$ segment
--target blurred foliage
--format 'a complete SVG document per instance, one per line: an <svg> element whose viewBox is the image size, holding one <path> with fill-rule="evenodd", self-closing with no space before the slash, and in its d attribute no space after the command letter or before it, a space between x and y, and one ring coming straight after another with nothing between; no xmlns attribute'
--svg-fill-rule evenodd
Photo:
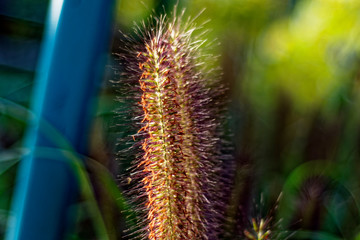
<svg viewBox="0 0 360 240"><path fill-rule="evenodd" d="M259 39L255 54L251 59L252 74L256 80L249 83L249 88L253 91L252 96L256 96L257 89L266 88L275 88L282 91L292 99L295 106L303 111L320 107L327 104L335 104L330 99L338 94L338 90L347 85L356 72L359 47L359 28L360 20L358 14L360 4L356 1L332 1L304 1L298 4L289 18L282 18L272 24L264 31ZM258 105L268 104L263 99L252 97Z"/></svg>
<svg viewBox="0 0 360 240"><path fill-rule="evenodd" d="M121 27L126 29L128 31L132 29L133 27L134 21L138 21L140 19L146 19L149 15L154 7L154 0L150 0L145 3L141 1L117 1L116 8L116 21Z"/></svg>
<svg viewBox="0 0 360 240"><path fill-rule="evenodd" d="M230 87L229 120L225 127L233 146L233 169L229 169L229 175L233 178L224 222L222 239L244 239L243 230L251 228L252 219L267 219L273 235L271 239L360 239L360 157L359 153L360 128L360 83L359 79L360 25L360 1L353 0L179 0L180 8L186 7L185 16L197 16L201 10L206 9L195 19L198 25L205 25L197 32L208 31L205 35L211 41L204 51L218 57L208 66L219 65L222 69L221 79ZM17 164L26 152L21 146L29 113L28 109L35 72L33 59L37 60L37 46L40 42L47 1L34 1L26 0L26 8L19 7L22 1L0 3L0 16L5 30L0 31L1 52L0 58L0 238L3 236L9 211ZM135 226L134 208L122 195L123 188L117 188L119 175L130 162L120 165L116 160L116 152L126 147L119 145L117 139L125 136L114 112L122 104L114 101L118 91L108 80L118 78L112 67L107 67L104 76L104 82L100 93L90 141L91 149L87 166L76 165L75 169L82 183L83 192L75 211L76 226L67 239L90 239L108 234L110 239L127 239L125 229ZM117 0L112 52L118 52L121 35L118 30L128 34L132 31L133 21L138 22L153 14L152 8L161 13L173 11L172 1L148 0ZM109 52L109 65L121 70ZM19 53L17 46L36 46L31 51L24 47ZM282 198L276 202L281 192Z"/></svg>

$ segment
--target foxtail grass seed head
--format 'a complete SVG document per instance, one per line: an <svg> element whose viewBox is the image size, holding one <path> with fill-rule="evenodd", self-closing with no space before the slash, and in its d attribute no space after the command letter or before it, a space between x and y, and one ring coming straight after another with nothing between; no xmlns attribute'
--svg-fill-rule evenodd
<svg viewBox="0 0 360 240"><path fill-rule="evenodd" d="M270 239L271 230L268 229L269 226L268 226L270 219L265 219L265 221L262 217L258 222L257 220L253 218L252 221L252 227L251 231L245 229L244 232L244 234L247 239L254 240L263 240Z"/></svg>
<svg viewBox="0 0 360 240"><path fill-rule="evenodd" d="M136 103L134 110L138 129L136 133L132 135L134 144L133 149L137 149L141 154L136 157L131 173L126 178L126 183L138 182L137 186L139 198L144 200L144 210L147 220L145 237L152 240L214 239L214 231L209 230L218 228L219 214L216 205L216 199L220 199L221 188L217 178L221 159L219 147L220 112L224 105L221 98L225 90L214 73L209 70L204 70L207 64L199 60L205 58L198 49L207 42L194 34L200 27L195 26L193 19L183 20L184 11L178 13L175 6L172 16L151 17L148 22L136 27L134 37L124 35L125 46L120 56L122 63L124 75L120 81L125 87L126 97ZM213 62L212 56L208 56L209 63ZM134 194L134 188L130 188L130 192Z"/></svg>
<svg viewBox="0 0 360 240"><path fill-rule="evenodd" d="M243 230L243 235L245 239L254 240L270 240L268 239L277 240L287 240L291 238L295 232L290 232L283 230L281 224L282 218L275 222L275 216L281 200L283 193L280 193L273 207L267 212L265 216L261 214L258 216L253 216L249 222L249 226ZM264 207L264 200L261 194L260 205L254 204L255 207L262 208ZM255 209L261 212L264 210L262 209Z"/></svg>

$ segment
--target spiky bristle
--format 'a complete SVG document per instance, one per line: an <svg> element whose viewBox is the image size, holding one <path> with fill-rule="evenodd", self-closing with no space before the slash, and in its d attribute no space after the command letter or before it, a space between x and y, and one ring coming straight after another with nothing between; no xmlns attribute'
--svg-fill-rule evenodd
<svg viewBox="0 0 360 240"><path fill-rule="evenodd" d="M191 19L183 22L182 18L184 11L177 17L176 7L173 15L169 21L166 15L156 18L151 18L147 26L144 22L141 27L137 27L136 32L140 42L126 36L126 51L119 56L124 60L124 75L132 88L135 79L140 86L135 88L133 99L139 99L139 105L143 111L139 130L133 137L140 143L143 154L138 158L133 175L140 181L139 186L145 193L145 210L147 218L147 237L152 240L209 239L214 239L210 230L219 220L214 200L219 197L217 189L220 185L217 181L218 167L220 160L219 155L219 119L218 114L223 105L216 97L224 94L224 87L218 84L215 91L209 87L209 73L201 70L199 47L206 41L201 41L193 36L196 28Z"/></svg>

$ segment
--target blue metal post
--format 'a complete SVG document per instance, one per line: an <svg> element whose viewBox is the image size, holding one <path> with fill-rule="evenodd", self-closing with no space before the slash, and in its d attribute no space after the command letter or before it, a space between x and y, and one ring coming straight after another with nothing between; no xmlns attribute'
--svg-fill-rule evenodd
<svg viewBox="0 0 360 240"><path fill-rule="evenodd" d="M6 240L50 240L63 239L66 228L68 215L68 208L76 199L78 195L78 186L74 172L64 157L58 156L53 159L42 157L36 154L42 147L58 149L69 149L85 155L91 116L94 105L94 101L102 74L106 53L108 49L113 5L113 0L53 0L50 5L46 29L34 90L34 100L32 106L35 118L30 122L25 145L31 150L32 154L22 160L19 168L11 215L6 236ZM65 143L59 143L58 138L48 133L45 125L49 125L63 136Z"/></svg>

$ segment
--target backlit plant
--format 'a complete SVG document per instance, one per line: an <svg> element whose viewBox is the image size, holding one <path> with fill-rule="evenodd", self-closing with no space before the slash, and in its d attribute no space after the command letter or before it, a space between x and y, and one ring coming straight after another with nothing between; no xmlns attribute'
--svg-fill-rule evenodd
<svg viewBox="0 0 360 240"><path fill-rule="evenodd" d="M183 20L184 11L177 17L176 7L172 16L169 21L166 15L149 19L148 24L144 23L136 28L136 37L125 36L125 52L119 55L123 61L126 91L137 104L134 113L139 127L137 133L133 135L135 146L141 149L141 153L135 161L131 176L127 178L129 183L133 178L138 184L134 187L140 190L139 198L143 197L147 221L146 232L145 236L151 239L167 240L188 239L213 239L216 234L216 227L220 219L220 211L217 204L221 198L221 183L219 183L219 167L221 160L219 148L220 124L219 113L223 106L223 100L219 100L225 89L214 76L211 70L205 70L205 66L201 59L205 56L199 52L199 47L206 42L193 35L198 28L193 23L192 19Z"/></svg>

